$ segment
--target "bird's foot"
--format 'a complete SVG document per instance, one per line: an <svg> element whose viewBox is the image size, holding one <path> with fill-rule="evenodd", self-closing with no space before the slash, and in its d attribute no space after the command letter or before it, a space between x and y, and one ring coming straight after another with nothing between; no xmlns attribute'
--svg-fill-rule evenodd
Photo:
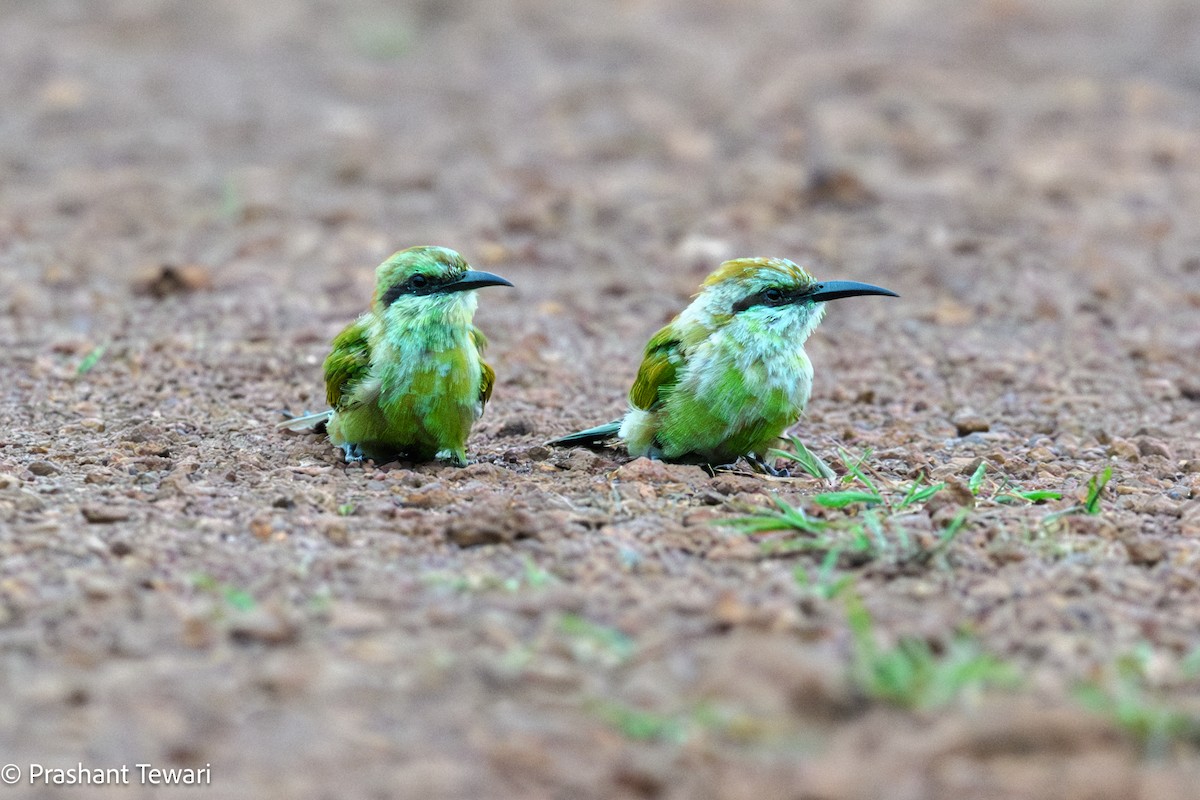
<svg viewBox="0 0 1200 800"><path fill-rule="evenodd" d="M437 453L435 457L438 460L457 467L465 467L470 463L468 460L464 451L442 450Z"/></svg>
<svg viewBox="0 0 1200 800"><path fill-rule="evenodd" d="M347 464L357 463L361 463L365 460L365 456L359 444L346 442L341 445L344 453L345 460Z"/></svg>
<svg viewBox="0 0 1200 800"><path fill-rule="evenodd" d="M766 462L761 456L752 453L744 456L744 459L753 471L768 475L772 477L790 477L790 473L785 469L779 469Z"/></svg>

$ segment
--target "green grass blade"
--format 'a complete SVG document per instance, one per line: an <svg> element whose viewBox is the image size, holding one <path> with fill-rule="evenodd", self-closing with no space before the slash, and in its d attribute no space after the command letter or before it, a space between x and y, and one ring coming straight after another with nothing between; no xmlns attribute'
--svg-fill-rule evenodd
<svg viewBox="0 0 1200 800"><path fill-rule="evenodd" d="M877 492L867 492L852 490L847 490L818 494L813 497L813 501L819 505L828 508L840 509L855 503L865 503L871 505L883 503L882 497Z"/></svg>
<svg viewBox="0 0 1200 800"><path fill-rule="evenodd" d="M796 452L791 452L775 448L770 449L770 454L801 465L802 469L812 477L825 480L837 477L822 460L817 456L797 437L793 435L787 438L792 445Z"/></svg>
<svg viewBox="0 0 1200 800"><path fill-rule="evenodd" d="M986 471L986 462L982 461L973 473L968 482L968 488L972 494L977 496L982 486Z"/></svg>
<svg viewBox="0 0 1200 800"><path fill-rule="evenodd" d="M837 448L844 464L849 474L844 478L844 482L850 482L854 479L858 480L872 492L879 496L880 492L874 483L866 474L862 469L861 466L869 457L872 451L868 448L856 462L850 456L842 447Z"/></svg>
<svg viewBox="0 0 1200 800"><path fill-rule="evenodd" d="M76 374L81 376L86 374L93 369L102 357L107 349L107 345L100 345L89 352L81 361L76 370Z"/></svg>
<svg viewBox="0 0 1200 800"><path fill-rule="evenodd" d="M1112 466L1107 466L1103 472L1098 475L1091 478L1088 483L1088 493L1084 505L1084 510L1087 514L1094 515L1100 513L1100 502L1103 491L1109 482L1112 476Z"/></svg>

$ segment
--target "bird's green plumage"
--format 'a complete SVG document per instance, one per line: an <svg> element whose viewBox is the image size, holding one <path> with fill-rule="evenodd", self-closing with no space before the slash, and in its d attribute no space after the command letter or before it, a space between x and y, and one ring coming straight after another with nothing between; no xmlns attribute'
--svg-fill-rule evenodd
<svg viewBox="0 0 1200 800"><path fill-rule="evenodd" d="M805 270L785 259L746 258L727 262L706 279L699 294L685 310L650 339L629 396L629 410L618 426L602 426L555 440L551 444L588 445L614 432L623 440L630 454L674 461L698 461L712 464L729 463L742 456L762 457L779 436L799 419L810 394L813 372L802 345L823 316L824 306L815 292L822 287ZM843 297L850 284L837 284Z"/></svg>
<svg viewBox="0 0 1200 800"><path fill-rule="evenodd" d="M444 458L461 465L466 463L466 442L471 428L491 396L496 374L482 358L487 338L471 323L476 306L475 292L455 287L469 275L482 285L492 285L503 280L485 273L468 272L469 265L454 251L437 247L417 247L399 252L379 266L372 309L344 329L332 342L332 350L324 363L327 399L332 409L327 428L331 442L355 449L368 459L389 460L398 457L417 461Z"/></svg>
<svg viewBox="0 0 1200 800"><path fill-rule="evenodd" d="M630 403L633 407L648 411L659 405L662 401L661 392L675 385L677 370L686 363L680 339L673 326L666 326L652 337L646 347L642 363L629 396Z"/></svg>
<svg viewBox="0 0 1200 800"><path fill-rule="evenodd" d="M370 363L370 349L367 339L365 322L361 319L349 324L332 342L332 349L324 364L327 403L335 410L341 408L341 399L344 392L351 392L356 384L369 373Z"/></svg>
<svg viewBox="0 0 1200 800"><path fill-rule="evenodd" d="M788 334L766 326L750 325L743 331L727 325L704 327L705 335L679 330L688 324L678 318L653 338L661 344L648 350L630 396L631 409L619 431L632 455L650 455L667 460L697 460L709 463L729 463L746 454L762 455L787 428L798 420L811 388L812 368L804 352Z"/></svg>

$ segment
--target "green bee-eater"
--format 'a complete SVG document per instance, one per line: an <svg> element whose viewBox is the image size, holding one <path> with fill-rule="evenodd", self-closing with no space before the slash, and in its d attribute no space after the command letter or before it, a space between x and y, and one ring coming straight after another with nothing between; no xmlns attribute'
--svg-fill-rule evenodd
<svg viewBox="0 0 1200 800"><path fill-rule="evenodd" d="M802 346L824 315L824 301L859 295L898 295L881 287L849 281L816 282L803 268L786 259L744 258L725 262L705 280L691 305L650 339L629 397L629 410L622 419L554 440L548 444L564 446L591 446L619 436L632 456L722 466L743 457L758 469L774 473L764 459L770 445L798 420L810 396L814 370Z"/></svg>
<svg viewBox="0 0 1200 800"><path fill-rule="evenodd" d="M444 459L460 466L466 465L466 439L490 397L495 373L482 357L487 339L472 322L477 305L476 288L513 284L492 273L473 270L457 252L443 247L421 246L397 252L378 267L371 309L337 335L324 365L328 411L296 418L279 425L294 430L317 429L324 424L331 442L343 448L347 461L403 459L417 461Z"/></svg>

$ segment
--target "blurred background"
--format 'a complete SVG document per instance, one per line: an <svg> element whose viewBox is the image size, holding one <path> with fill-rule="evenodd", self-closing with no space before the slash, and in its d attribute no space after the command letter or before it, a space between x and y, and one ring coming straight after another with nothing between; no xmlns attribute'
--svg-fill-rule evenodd
<svg viewBox="0 0 1200 800"><path fill-rule="evenodd" d="M3 0L0 12L0 520L12 530L0 538L0 751L25 760L213 764L214 796L342 797L354 786L384 798L421 786L425 796L781 796L803 788L806 797L1015 797L1186 797L1194 786L1076 710L1059 717L922 716L820 699L850 658L843 612L795 583L790 562L757 560L714 532L708 517L770 502L760 483L652 471L614 480L616 456L548 456L541 441L620 414L644 342L726 257L789 256L822 277L884 284L903 299L837 303L809 346L818 377L802 436L826 456L847 442L898 481L988 459L996 476L1075 497L1104 465L1119 464L1114 518L1048 543L1026 527L977 524L954 570L854 572L882 635L913 634L942 645L963 625L1028 677L1033 707L1059 707L1075 681L1099 674L1140 642L1165 659L1194 650L1197 620L1200 292L1200 8L1194 0L681 0L414 2L308 0ZM278 412L322 405L321 364L332 336L366 307L379 261L414 244L445 244L518 286L482 294L479 316L499 378L494 402L471 440L476 466L448 475L433 468L346 472L326 442L275 435ZM595 698L642 710L723 704L755 723L686 740L624 734ZM499 496L527 515L492 548L450 544L444 529ZM567 612L586 618L641 654L632 667L583 657L558 620ZM554 591L504 594L493 581L528 581L555 575Z"/></svg>

